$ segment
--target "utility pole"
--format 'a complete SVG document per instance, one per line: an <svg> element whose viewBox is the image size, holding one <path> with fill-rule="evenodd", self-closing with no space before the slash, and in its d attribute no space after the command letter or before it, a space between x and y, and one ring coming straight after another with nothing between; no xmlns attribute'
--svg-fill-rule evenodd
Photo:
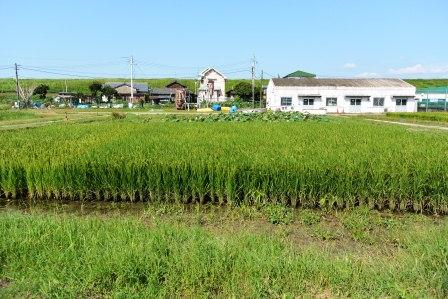
<svg viewBox="0 0 448 299"><path fill-rule="evenodd" d="M261 73L260 88L260 108L264 108L262 107L263 101L262 101L263 99L263 74L264 76L263 71L262 69Z"/></svg>
<svg viewBox="0 0 448 299"><path fill-rule="evenodd" d="M68 92L67 83L66 79L64 79L65 87L65 92L67 93Z"/></svg>
<svg viewBox="0 0 448 299"><path fill-rule="evenodd" d="M19 87L18 69L18 67L17 63L14 64L15 70L16 87L17 102L18 100L19 104L18 102L19 105L19 109L20 107L20 102Z"/></svg>
<svg viewBox="0 0 448 299"><path fill-rule="evenodd" d="M132 107L133 103L134 94L133 91L134 87L133 83L134 71L134 58L131 54L130 58L131 76L131 89L130 102L128 103L128 107Z"/></svg>
<svg viewBox="0 0 448 299"><path fill-rule="evenodd" d="M252 100L253 108L255 108L255 75L256 63L255 54L252 60L251 75L252 73Z"/></svg>

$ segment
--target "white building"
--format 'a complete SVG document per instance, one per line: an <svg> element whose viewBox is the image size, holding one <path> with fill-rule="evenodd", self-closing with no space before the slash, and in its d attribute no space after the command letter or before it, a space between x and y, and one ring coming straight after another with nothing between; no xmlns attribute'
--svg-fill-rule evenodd
<svg viewBox="0 0 448 299"><path fill-rule="evenodd" d="M413 112L417 111L417 104L415 99L416 89L414 86L400 79L335 79L301 78L280 78L276 79L271 79L267 88L267 108L272 110L295 111L307 112L315 114L336 113L371 113L394 112Z"/></svg>
<svg viewBox="0 0 448 299"><path fill-rule="evenodd" d="M226 77L218 71L213 68L208 68L200 73L199 80L200 84L198 90L198 102L206 101L209 102L220 102L225 100L225 83Z"/></svg>

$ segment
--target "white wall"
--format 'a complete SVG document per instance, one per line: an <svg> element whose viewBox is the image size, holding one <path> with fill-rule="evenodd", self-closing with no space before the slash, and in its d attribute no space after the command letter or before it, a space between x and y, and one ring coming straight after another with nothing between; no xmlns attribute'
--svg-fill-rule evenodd
<svg viewBox="0 0 448 299"><path fill-rule="evenodd" d="M198 92L198 97L199 101L204 100L215 102L225 101L225 78L219 73L213 69L210 69L205 75L201 77L201 81ZM207 84L209 80L214 80L214 91L213 95L209 95ZM220 94L218 97L218 90L220 90Z"/></svg>
<svg viewBox="0 0 448 299"><path fill-rule="evenodd" d="M395 112L413 112L417 111L417 101L413 98L408 98L407 106L397 106L394 96L403 96L405 97L415 95L415 87L397 87L391 88L387 87L379 88L349 87L306 87L290 86L286 87L280 86L274 86L273 82L271 79L267 88L267 108L274 110L299 111L319 114L328 113L372 113ZM350 98L347 96L367 96L361 100L361 106L354 106L350 105ZM302 96L311 96L315 96L314 106L304 106ZM292 106L286 107L281 105L281 97L292 97ZM384 107L379 107L373 106L374 98L384 98ZM326 98L337 98L337 106L326 106Z"/></svg>

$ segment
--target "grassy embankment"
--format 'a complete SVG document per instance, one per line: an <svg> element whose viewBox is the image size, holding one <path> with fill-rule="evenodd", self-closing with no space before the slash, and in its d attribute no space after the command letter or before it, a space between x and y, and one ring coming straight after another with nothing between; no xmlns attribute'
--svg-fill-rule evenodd
<svg viewBox="0 0 448 299"><path fill-rule="evenodd" d="M311 210L292 210L276 205L269 205L258 208L251 206L224 209L214 206L152 205L139 206L138 212L130 213L136 204L109 206L113 211L97 213L91 206L82 206L74 215L61 205L44 212L31 208L25 214L9 208L0 213L0 297L218 297L296 297L300 296L369 298L392 297L420 298L424 297L445 298L448 294L448 225L447 218L436 218L413 214L396 215L359 209L349 212L324 213Z"/></svg>
<svg viewBox="0 0 448 299"><path fill-rule="evenodd" d="M262 202L279 202L293 206L331 208L351 207L361 205L382 209L387 208L403 211L424 211L430 213L448 213L448 174L447 151L448 135L441 132L423 132L390 125L369 123L364 120L333 118L323 118L330 121L270 122L255 121L246 123L220 122L209 123L165 122L143 116L129 119L105 121L101 123L55 125L31 130L0 132L0 138L3 142L0 152L0 190L6 197L106 200L145 200L163 202L200 202L256 204Z"/></svg>
<svg viewBox="0 0 448 299"><path fill-rule="evenodd" d="M393 119L402 119L416 121L434 122L443 123L448 123L448 112L429 112L421 113L423 112L419 112L415 113L386 113L385 117Z"/></svg>

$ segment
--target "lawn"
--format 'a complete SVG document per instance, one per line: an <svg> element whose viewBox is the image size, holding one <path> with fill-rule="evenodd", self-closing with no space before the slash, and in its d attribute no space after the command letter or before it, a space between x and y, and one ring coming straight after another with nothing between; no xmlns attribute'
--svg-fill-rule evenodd
<svg viewBox="0 0 448 299"><path fill-rule="evenodd" d="M238 297L258 298L263 297L345 297L364 298L393 297L420 298L424 297L445 298L448 294L448 224L447 219L410 214L400 215L370 211L366 208L328 213L314 210L295 210L279 205L246 206L221 208L213 205L149 204L125 203L96 205L85 203L74 206L52 204L43 208L29 207L19 209L12 207L0 209L0 297L118 297L122 298L175 297Z"/></svg>

